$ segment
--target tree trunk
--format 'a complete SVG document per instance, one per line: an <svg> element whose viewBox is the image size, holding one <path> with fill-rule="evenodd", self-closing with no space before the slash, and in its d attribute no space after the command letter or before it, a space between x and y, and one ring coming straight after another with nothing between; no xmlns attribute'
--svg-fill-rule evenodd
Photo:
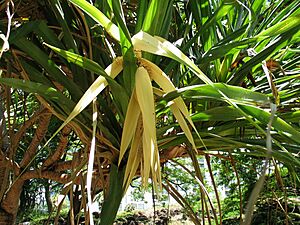
<svg viewBox="0 0 300 225"><path fill-rule="evenodd" d="M14 224L14 220L13 215L12 215L8 213L2 209L0 207L0 225L12 225Z"/></svg>
<svg viewBox="0 0 300 225"><path fill-rule="evenodd" d="M1 96L0 98L0 153L2 157L0 157L0 162L3 166L3 163L1 159L6 156L7 152L9 148L9 140L7 134L6 124L6 120L4 114L4 113ZM9 182L9 169L6 167L0 167L0 203L8 186ZM0 87L0 91L2 91L1 89Z"/></svg>
<svg viewBox="0 0 300 225"><path fill-rule="evenodd" d="M9 223L7 223L7 225L12 224L15 222L17 214L19 207L20 196L23 188L24 182L25 181L20 178L19 179L15 181L15 183L11 186L9 190L5 196L2 200L0 208L1 211L6 213L3 214L4 219L9 217L8 216L5 215L7 214L10 215L9 219L10 217L11 222ZM6 224L4 223L2 224L0 224L1 225Z"/></svg>
<svg viewBox="0 0 300 225"><path fill-rule="evenodd" d="M3 198L8 186L9 182L9 172L8 168L4 167L0 167L0 203ZM0 163L2 163L1 160L0 158Z"/></svg>
<svg viewBox="0 0 300 225"><path fill-rule="evenodd" d="M81 192L78 185L76 185L76 187L74 191L72 196L69 191L68 195L70 202L72 197L73 207L73 212L71 212L71 210L69 210L67 221L67 225L77 224L75 223L77 217L80 221L80 218L78 218L79 212L80 214L81 204L82 198L79 198L83 196L81 196ZM72 213L73 213L74 221L72 221L72 217L71 214Z"/></svg>
<svg viewBox="0 0 300 225"><path fill-rule="evenodd" d="M50 190L50 186L49 181L46 181L45 186L44 184L45 190L45 197L47 205L48 213L51 214L53 209L53 204L51 199Z"/></svg>
<svg viewBox="0 0 300 225"><path fill-rule="evenodd" d="M5 167L0 167L0 225L7 225L14 224L14 216L6 211L1 207L2 200L3 200L5 196L4 195L6 191L9 184L9 172L10 174L9 168ZM2 103L2 99L0 97L0 153L5 157L9 148L9 140L7 135L6 122L4 115L4 112ZM0 163L4 163L1 161L1 157L0 159Z"/></svg>

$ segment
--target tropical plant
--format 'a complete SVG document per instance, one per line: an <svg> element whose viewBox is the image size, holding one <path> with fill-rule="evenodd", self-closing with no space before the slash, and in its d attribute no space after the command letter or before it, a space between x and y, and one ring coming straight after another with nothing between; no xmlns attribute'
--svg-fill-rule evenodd
<svg viewBox="0 0 300 225"><path fill-rule="evenodd" d="M222 210L209 158L217 157L232 161L232 155L256 156L264 163L259 178L248 201L244 224L250 224L254 205L263 183L270 158L277 165L285 164L294 178L298 180L295 170L300 165L298 151L300 141L298 97L300 13L299 1L230 0L172 1L149 0L133 1L87 1L83 0L13 1L6 0L0 8L7 13L1 19L2 59L1 96L2 146L0 157L0 220L14 221L18 210L19 197L26 180L40 177L65 184L62 193L72 196L75 186L80 185L81 202L70 200L70 220L74 221L75 215L82 207L88 220L93 224L92 213L83 206L87 203L90 208L94 196L102 190L104 195L100 224L113 224L122 196L134 177L141 176L144 187L151 177L156 192L164 187L186 210L194 224L211 223L212 214L216 224L222 224ZM188 156L192 158L193 168L184 168L198 184L201 213L196 212L165 177L161 177L161 165L172 158ZM215 207L205 187L202 173L197 158L202 156L206 161L217 203ZM38 107L31 111L26 108L28 102ZM31 130L32 137L26 137L27 130Z"/></svg>

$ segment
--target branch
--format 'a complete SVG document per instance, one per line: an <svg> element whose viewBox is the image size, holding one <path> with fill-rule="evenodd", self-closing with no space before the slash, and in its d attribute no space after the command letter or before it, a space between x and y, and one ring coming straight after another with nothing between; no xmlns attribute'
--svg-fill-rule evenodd
<svg viewBox="0 0 300 225"><path fill-rule="evenodd" d="M6 194L6 195L1 204L1 207L8 213L15 216L18 210L18 206L21 193L23 188L24 182L26 180L20 179L19 179L15 181Z"/></svg>
<svg viewBox="0 0 300 225"><path fill-rule="evenodd" d="M189 157L188 153L188 149L187 146L182 144L177 146L171 147L160 152L160 162L163 163L168 162L166 161L170 160L177 158L180 158ZM209 153L209 154L202 150L199 150L199 148L196 154L197 155L209 155L214 156L220 158L222 158L226 160L230 160L230 158L221 154L218 153L216 154Z"/></svg>
<svg viewBox="0 0 300 225"><path fill-rule="evenodd" d="M35 112L32 117L23 124L19 129L14 136L11 141L12 147L12 151L15 152L15 151L18 146L21 139L22 138L23 138L25 133L27 129L33 125L38 119L46 113L48 113L46 109L43 108Z"/></svg>
<svg viewBox="0 0 300 225"><path fill-rule="evenodd" d="M37 148L40 143L44 137L48 129L48 127L52 114L49 112L41 116L39 120L39 124L34 136L27 150L24 154L24 156L20 164L20 166L21 168L27 166L34 157L36 153Z"/></svg>
<svg viewBox="0 0 300 225"><path fill-rule="evenodd" d="M67 126L63 128L60 136L60 140L56 149L53 154L46 159L42 167L48 167L54 163L61 158L62 154L63 155L68 143L68 136L71 131L70 127L68 126Z"/></svg>
<svg viewBox="0 0 300 225"><path fill-rule="evenodd" d="M14 172L14 174L19 174L20 170L20 168L18 164L7 157L5 155L1 150L0 153L0 168L4 168L5 167L9 169L12 169Z"/></svg>
<svg viewBox="0 0 300 225"><path fill-rule="evenodd" d="M60 172L73 169L78 167L82 162L83 158L82 157L78 158L80 157L76 158L73 159L73 160L57 162L50 167L53 171Z"/></svg>

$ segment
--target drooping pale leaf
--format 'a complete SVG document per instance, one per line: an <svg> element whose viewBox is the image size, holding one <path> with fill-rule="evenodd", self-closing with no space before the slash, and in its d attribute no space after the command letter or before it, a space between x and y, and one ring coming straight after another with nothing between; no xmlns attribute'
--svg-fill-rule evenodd
<svg viewBox="0 0 300 225"><path fill-rule="evenodd" d="M75 107L73 111L66 120L63 125L65 125L69 122L83 110L86 106L90 104L93 99L107 86L107 82L105 78L103 76L99 76L88 89L84 94ZM123 62L122 58L118 58L114 60L112 64L108 66L105 70L106 74L112 78L114 78L121 72L123 67L122 62Z"/></svg>
<svg viewBox="0 0 300 225"><path fill-rule="evenodd" d="M136 127L134 136L132 141L128 159L125 172L123 185L125 188L124 190L126 191L132 180L135 175L139 165L141 165L141 163L143 156L142 148L143 130L143 126L142 119L138 118L138 123Z"/></svg>
<svg viewBox="0 0 300 225"><path fill-rule="evenodd" d="M148 73L146 69L142 67L139 67L136 73L136 80L137 78L136 87L136 94L138 102L139 105L143 116L143 121L147 122L144 124L145 129L148 129L151 134L152 137L155 137L155 113L154 100L151 81Z"/></svg>
<svg viewBox="0 0 300 225"><path fill-rule="evenodd" d="M153 165L154 157L153 152L154 154L154 147L152 139L149 137L149 133L144 127L144 131L142 137L143 156L141 167L143 167L142 171L141 169L142 184L145 188L146 187L148 183L148 179L150 178Z"/></svg>
<svg viewBox="0 0 300 225"><path fill-rule="evenodd" d="M209 84L213 83L211 81L197 66L184 54L175 46L168 41L160 37L154 37L150 35L145 32L142 31L133 36L132 41L133 44L135 49L147 52L154 54L163 56L171 58L187 66L204 82L208 84Z"/></svg>
<svg viewBox="0 0 300 225"><path fill-rule="evenodd" d="M185 135L189 141L192 145L193 149L195 150L197 149L195 143L194 144L194 139L190 130L183 116L178 108L179 107L173 106L175 105L170 105L170 108L175 117L176 117L177 121L179 124Z"/></svg>
<svg viewBox="0 0 300 225"><path fill-rule="evenodd" d="M119 159L119 165L130 143L134 136L134 132L136 132L138 120L141 112L139 106L139 105L136 99L136 92L134 91L129 102L123 127L123 129L121 141Z"/></svg>
<svg viewBox="0 0 300 225"><path fill-rule="evenodd" d="M203 82L210 85L212 89L213 89L223 98L230 104L239 110L243 113L234 102L232 102L230 98L219 89L212 82L192 61L177 48L169 42L160 37L154 37L144 32L140 32L133 37L133 41L134 47L138 50L149 52L154 54L161 55L171 58L185 65L191 69ZM249 121L258 128L261 129L260 127L251 120L251 118L246 116ZM200 141L201 139L199 135Z"/></svg>
<svg viewBox="0 0 300 225"><path fill-rule="evenodd" d="M177 90L169 78L157 65L146 59L142 58L138 59L147 70L148 71L151 78L153 80L166 92L169 92Z"/></svg>
<svg viewBox="0 0 300 225"><path fill-rule="evenodd" d="M157 66L153 63L145 59L140 58L140 61L147 69L151 78L162 88L164 92L169 92L176 91L176 88L164 72ZM183 126L182 129L187 130L188 126L185 120L186 119L187 120L198 135L200 139L202 139L201 138L198 133L190 117L189 113L185 104L181 97L180 96L174 99L172 104L171 109L174 114L180 125L181 126ZM190 132L186 134L188 139L192 145L193 146L195 146L194 141L192 137Z"/></svg>
<svg viewBox="0 0 300 225"><path fill-rule="evenodd" d="M125 92L125 89L119 84L115 81L114 82L114 77L107 76L106 72L104 70L99 64L94 61L75 53L61 49L58 48L44 43L47 46L70 62L74 63L79 66L93 73L98 74L102 76L106 79L107 83L110 85L114 103L116 104L118 112L120 113L121 119L122 121L125 114L129 97L128 96ZM119 93L124 93L123 95L119 95ZM125 64L125 62L122 63Z"/></svg>
<svg viewBox="0 0 300 225"><path fill-rule="evenodd" d="M48 141L48 142L65 126L73 119L85 109L101 91L103 91L106 86L107 86L107 82L105 78L103 76L99 76L88 89L81 98L76 105L72 111L63 123L59 128L52 136ZM116 58L113 63L106 68L105 71L107 75L113 78L114 78L121 72L123 67L122 62L123 62L122 58Z"/></svg>
<svg viewBox="0 0 300 225"><path fill-rule="evenodd" d="M234 102L213 83L192 61L177 48L174 45L160 37L154 37L144 32L140 32L133 37L133 43L134 47L138 50L144 51L159 55L165 56L173 59L182 64L186 66L195 74L205 83L211 86L211 88L215 90L219 95L222 98L228 103L233 106L242 113L251 124L264 133L263 129L241 110L238 105Z"/></svg>
<svg viewBox="0 0 300 225"><path fill-rule="evenodd" d="M147 182L151 172L153 178L153 173L158 174L155 176L160 177L160 169L156 170L155 167L160 163L155 161L155 155L158 151L156 133L156 127L154 99L151 80L147 71L144 67L138 67L136 74L136 89L135 87L136 92L137 100L141 110L144 130L143 133L143 153L144 157L143 162L144 166L143 170L144 174L143 173L144 186Z"/></svg>
<svg viewBox="0 0 300 225"><path fill-rule="evenodd" d="M155 111L154 100L151 81L148 73L146 69L142 67L138 67L136 74L136 89L135 87L136 92L137 100L141 110L144 130L143 135L143 151L146 155L151 157L147 157L147 162L145 162L145 171L149 171L153 163L153 154L150 154L155 150L156 136L156 130Z"/></svg>
<svg viewBox="0 0 300 225"><path fill-rule="evenodd" d="M76 103L71 100L61 93L61 92L54 88L43 84L30 81L23 80L11 78L0 78L0 83L17 88L30 93L35 93L41 96L47 100L57 112L61 114L66 116L71 115L74 110ZM110 141L116 143L115 138L100 122L98 125L105 135L109 137ZM82 113L86 116L84 117L80 117L77 122L85 124L87 122L85 117L89 117L89 114L85 112ZM56 132L48 141L47 144L51 141L56 134L64 127L62 125Z"/></svg>

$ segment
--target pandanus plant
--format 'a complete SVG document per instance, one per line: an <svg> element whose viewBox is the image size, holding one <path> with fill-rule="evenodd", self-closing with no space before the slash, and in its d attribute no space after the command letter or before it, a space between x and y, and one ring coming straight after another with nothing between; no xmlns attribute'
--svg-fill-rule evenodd
<svg viewBox="0 0 300 225"><path fill-rule="evenodd" d="M255 156L267 161L272 157L274 163L281 162L288 166L291 172L297 177L294 169L300 165L297 148L300 138L298 119L299 118L297 104L298 50L300 20L298 1L287 4L283 1L270 2L255 0L244 3L238 0L210 1L177 1L143 0L138 2L98 1L71 0L67 1L50 0L39 3L51 9L45 16L49 23L42 20L23 20L14 27L7 42L12 49L3 55L2 67L5 75L0 80L2 84L34 94L45 112L39 120L27 118L24 124L15 122L15 127L22 127L22 133L8 126L12 147L1 151L0 160L9 165L4 172L16 175L12 182L0 187L1 211L14 218L17 212L18 198L25 180L35 178L45 178L66 184L63 193L72 192L74 185L83 185L81 195L87 198L90 207L96 192L105 191L100 224L112 224L123 196L133 179L140 176L145 187L151 178L155 191L165 188L186 210L194 224L211 223L211 211L216 224L222 224L222 213L218 192L212 172L210 173L218 205L216 209L204 184L204 178L197 159L198 155L203 155L210 166L210 156L223 158L227 154L241 154ZM183 167L200 185L201 219L166 177L161 176L161 164L171 159L188 155L192 158L193 170ZM26 130L37 121L39 125L35 132L35 145L27 148L20 162L14 159L20 148L13 140L16 135L20 141ZM264 171L248 203L244 224L250 224L254 205L264 181ZM66 139L72 130L82 145L77 149L68 150ZM47 132L48 125L53 119L53 115L63 122L55 131ZM6 86L6 110L9 116L16 117L16 112L11 110L9 90ZM60 132L61 140L54 151L47 153L48 147ZM67 152L73 154L68 162L64 156ZM89 222L93 223L92 214L89 210ZM42 139L48 133L48 141ZM55 162L64 159L62 164Z"/></svg>

